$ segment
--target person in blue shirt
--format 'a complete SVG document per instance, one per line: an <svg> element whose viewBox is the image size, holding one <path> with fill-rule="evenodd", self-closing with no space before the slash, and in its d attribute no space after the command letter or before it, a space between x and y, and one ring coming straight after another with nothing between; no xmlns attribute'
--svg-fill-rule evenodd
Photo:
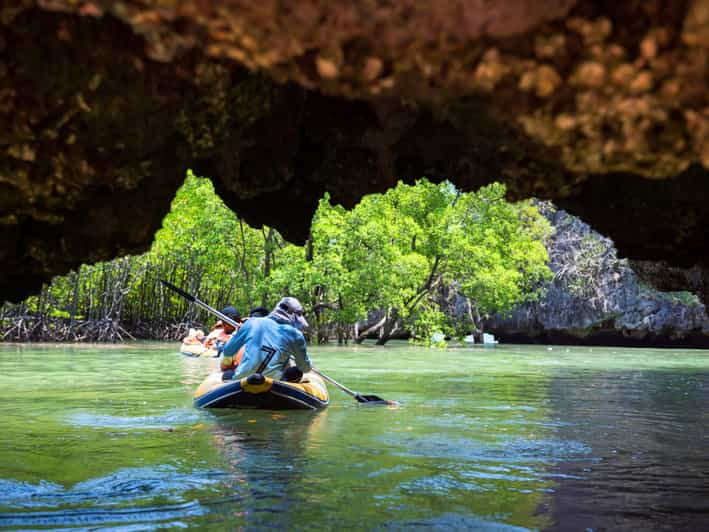
<svg viewBox="0 0 709 532"><path fill-rule="evenodd" d="M237 355L243 346L241 359L233 372L227 370L223 374L223 380L237 380L256 373L277 379L299 380L302 374L310 370L311 365L307 352L306 342L302 332L307 325L300 302L295 297L284 297L266 318L249 318L223 348L221 367L225 367L225 362ZM295 367L291 368L291 360L295 361Z"/></svg>

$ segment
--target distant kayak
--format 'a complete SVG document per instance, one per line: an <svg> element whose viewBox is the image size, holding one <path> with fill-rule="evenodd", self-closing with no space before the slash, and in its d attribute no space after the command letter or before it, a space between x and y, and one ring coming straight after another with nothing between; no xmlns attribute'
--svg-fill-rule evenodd
<svg viewBox="0 0 709 532"><path fill-rule="evenodd" d="M180 348L180 353L183 355L193 357L214 357L218 356L218 352L214 349L208 348L203 345L197 344L187 344L183 343Z"/></svg>
<svg viewBox="0 0 709 532"><path fill-rule="evenodd" d="M285 409L318 409L325 408L329 403L329 396L327 388L321 378L313 373L306 373L299 384L276 380L256 374L236 381L230 380L223 383L221 371L209 375L202 383L194 394L194 405L203 408L256 408L276 410Z"/></svg>

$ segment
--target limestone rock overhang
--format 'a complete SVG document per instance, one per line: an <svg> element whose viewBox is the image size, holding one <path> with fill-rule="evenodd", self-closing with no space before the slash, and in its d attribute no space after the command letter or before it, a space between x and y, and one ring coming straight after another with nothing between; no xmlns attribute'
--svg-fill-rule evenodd
<svg viewBox="0 0 709 532"><path fill-rule="evenodd" d="M366 193L384 191L398 180L449 179L467 191L493 181L505 181L511 200L534 196L555 201L615 240L621 255L704 271L708 264L706 227L709 216L706 202L709 179L709 0L621 2L578 0L461 0L457 2L287 0L179 1L13 0L0 6L0 299L17 301L38 290L42 283L79 265L146 250L188 168L211 178L223 200L251 225L272 224L292 241L303 242L319 197L327 190L335 201L351 207Z"/></svg>

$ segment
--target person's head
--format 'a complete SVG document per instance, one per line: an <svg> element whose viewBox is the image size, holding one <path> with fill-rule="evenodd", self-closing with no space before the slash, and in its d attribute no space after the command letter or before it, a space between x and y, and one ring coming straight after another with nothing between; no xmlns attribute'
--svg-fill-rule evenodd
<svg viewBox="0 0 709 532"><path fill-rule="evenodd" d="M197 340L201 340L204 336L204 331L200 329L194 329L190 328L188 335L187 333L188 338L197 338Z"/></svg>
<svg viewBox="0 0 709 532"><path fill-rule="evenodd" d="M269 316L279 322L289 324L300 330L304 329L308 324L303 315L303 308L300 302L296 298L288 296L281 299Z"/></svg>
<svg viewBox="0 0 709 532"><path fill-rule="evenodd" d="M249 317L267 317L269 313L268 309L264 307L256 307L252 309L251 309L249 313Z"/></svg>
<svg viewBox="0 0 709 532"><path fill-rule="evenodd" d="M222 309L221 313L236 322L238 322L241 320L241 316L238 310L234 307L230 305ZM223 323L224 328L225 332L233 332L234 327L227 323Z"/></svg>

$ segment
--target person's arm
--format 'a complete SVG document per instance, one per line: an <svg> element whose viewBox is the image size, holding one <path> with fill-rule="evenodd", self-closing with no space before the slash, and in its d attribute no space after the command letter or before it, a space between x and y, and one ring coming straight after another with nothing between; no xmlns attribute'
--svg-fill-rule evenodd
<svg viewBox="0 0 709 532"><path fill-rule="evenodd" d="M235 356L231 357L226 357L222 355L219 362L221 371L225 371L234 370L239 366L244 354L245 348L243 345L236 354Z"/></svg>
<svg viewBox="0 0 709 532"><path fill-rule="evenodd" d="M240 330L231 336L231 337L224 347L223 352L225 356L233 356L239 351L240 347L244 345L248 337L249 330L251 328L249 324L245 324L244 326L239 329Z"/></svg>
<svg viewBox="0 0 709 532"><path fill-rule="evenodd" d="M293 343L291 355L292 354L297 367L304 373L310 371L311 367L311 363L307 351L307 345L304 336L298 331L298 336Z"/></svg>
<svg viewBox="0 0 709 532"><path fill-rule="evenodd" d="M233 369L237 363L235 359L236 355L246 342L248 337L249 331L251 327L249 324L245 324L234 334L233 334L222 350L220 361L220 368L224 371L228 369Z"/></svg>

